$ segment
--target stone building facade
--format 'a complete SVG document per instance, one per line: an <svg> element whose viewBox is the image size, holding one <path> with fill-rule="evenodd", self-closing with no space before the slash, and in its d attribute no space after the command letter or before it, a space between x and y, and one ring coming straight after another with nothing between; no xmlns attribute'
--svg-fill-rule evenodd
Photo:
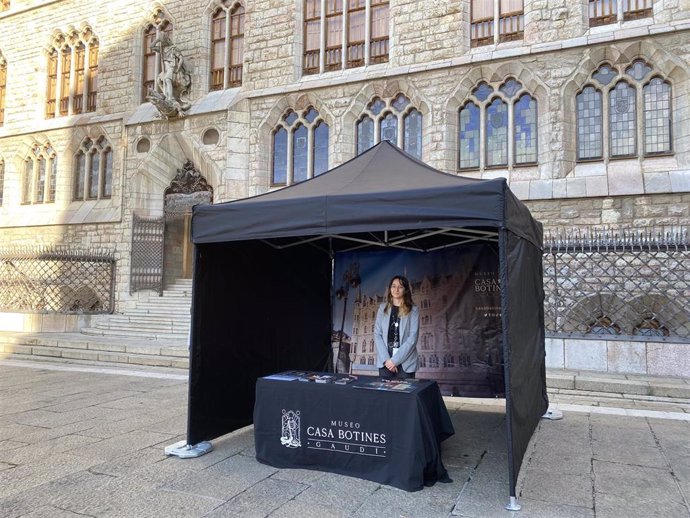
<svg viewBox="0 0 690 518"><path fill-rule="evenodd" d="M504 177L546 227L608 225L677 225L690 223L690 5L688 0L593 1L533 0L515 1L350 0L212 0L110 1L107 10L75 0L12 0L0 14L0 180L0 247L62 244L77 249L111 250L117 258L115 292L117 308L130 299L132 216L163 216L164 192L186 160L190 160L212 188L214 203L261 194L343 163L393 129L390 138L437 169L476 178ZM191 107L183 117L165 119L145 98L145 87L162 67L149 48L153 37L167 30L192 72ZM33 178L26 180L28 163L33 161ZM98 167L92 166L98 144Z"/></svg>

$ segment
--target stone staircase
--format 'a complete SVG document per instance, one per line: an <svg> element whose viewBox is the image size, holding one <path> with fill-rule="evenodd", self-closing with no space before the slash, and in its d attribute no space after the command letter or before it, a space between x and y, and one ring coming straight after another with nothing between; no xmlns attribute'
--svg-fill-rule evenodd
<svg viewBox="0 0 690 518"><path fill-rule="evenodd" d="M84 328L78 333L28 333L0 332L0 359L5 358L94 365L113 364L122 364L185 369L189 368L188 337L190 323L191 293L191 280L178 280L158 297L158 293L148 292L140 294L139 298L128 303L121 314L103 316L92 327Z"/></svg>
<svg viewBox="0 0 690 518"><path fill-rule="evenodd" d="M152 292L147 292L134 302L120 314L103 317L92 327L80 329L82 334L94 336L133 338L140 340L148 340L182 342L187 343L190 323L191 293L192 286L191 279L180 279L163 292L162 297Z"/></svg>

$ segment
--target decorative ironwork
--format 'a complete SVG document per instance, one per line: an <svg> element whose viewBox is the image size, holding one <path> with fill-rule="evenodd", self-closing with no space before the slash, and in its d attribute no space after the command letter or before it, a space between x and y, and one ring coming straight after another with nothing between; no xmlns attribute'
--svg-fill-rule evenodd
<svg viewBox="0 0 690 518"><path fill-rule="evenodd" d="M34 248L20 248L8 250L0 250L0 311L18 312L76 314L93 314L112 313L114 309L114 284L115 262L114 256L109 252L78 251L62 247L44 249Z"/></svg>
<svg viewBox="0 0 690 518"><path fill-rule="evenodd" d="M664 229L648 229L604 228L559 230L546 236L544 256L545 320L546 332L551 336L581 336L604 335L607 340L614 339L690 342L690 241L687 227Z"/></svg>
<svg viewBox="0 0 690 518"><path fill-rule="evenodd" d="M165 228L165 218L143 218L134 213L133 220L130 283L130 293L146 289L156 290L161 296L163 289L164 232Z"/></svg>

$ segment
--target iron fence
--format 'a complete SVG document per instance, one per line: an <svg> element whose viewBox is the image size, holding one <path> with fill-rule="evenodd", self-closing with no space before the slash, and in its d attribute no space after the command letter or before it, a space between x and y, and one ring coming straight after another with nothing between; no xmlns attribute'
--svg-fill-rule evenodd
<svg viewBox="0 0 690 518"><path fill-rule="evenodd" d="M140 217L135 213L133 217L132 244L130 279L130 293L147 289L154 290L161 295L163 288L164 245L165 217L153 218Z"/></svg>
<svg viewBox="0 0 690 518"><path fill-rule="evenodd" d="M596 228L584 230L557 230L545 236L544 261L545 323L547 335L554 337L605 337L611 339L690 342L690 258L688 232L686 226L668 229L654 229Z"/></svg>
<svg viewBox="0 0 690 518"><path fill-rule="evenodd" d="M57 247L48 249L21 248L9 250L0 250L0 311L17 312L79 314L91 314L112 313L114 309L114 293L115 257L109 252L86 252Z"/></svg>

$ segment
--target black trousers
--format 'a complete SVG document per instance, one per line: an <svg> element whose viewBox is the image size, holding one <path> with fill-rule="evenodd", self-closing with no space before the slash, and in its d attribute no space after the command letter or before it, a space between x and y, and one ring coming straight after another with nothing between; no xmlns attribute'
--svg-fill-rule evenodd
<svg viewBox="0 0 690 518"><path fill-rule="evenodd" d="M390 371L385 367L379 369L379 377L386 379L406 379L415 378L415 372L410 373L406 372L399 366L396 374Z"/></svg>

